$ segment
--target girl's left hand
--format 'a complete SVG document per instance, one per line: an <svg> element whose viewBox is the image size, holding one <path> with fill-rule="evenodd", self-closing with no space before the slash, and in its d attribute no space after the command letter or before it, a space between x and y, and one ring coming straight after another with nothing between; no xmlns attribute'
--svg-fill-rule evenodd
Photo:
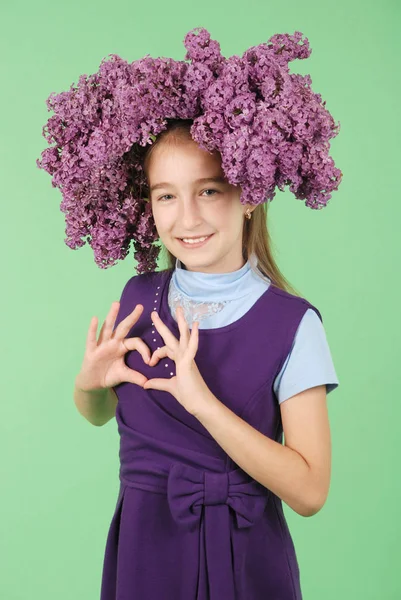
<svg viewBox="0 0 401 600"><path fill-rule="evenodd" d="M194 414L211 397L211 392L200 373L194 360L198 347L198 321L194 321L191 333L185 320L182 307L178 306L176 313L180 334L180 340L177 339L163 322L157 312L153 311L151 315L155 326L163 339L166 345L154 351L154 352L147 366L154 366L160 358L167 356L176 363L176 375L170 378L158 378L150 379L143 385L144 389L157 389L166 391L172 394L178 401L190 414Z"/></svg>

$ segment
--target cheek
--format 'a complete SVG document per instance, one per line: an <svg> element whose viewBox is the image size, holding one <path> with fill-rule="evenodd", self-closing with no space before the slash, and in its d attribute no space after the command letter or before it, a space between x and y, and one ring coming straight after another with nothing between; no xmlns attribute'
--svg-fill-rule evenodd
<svg viewBox="0 0 401 600"><path fill-rule="evenodd" d="M210 217L217 221L225 222L230 221L234 218L234 214L233 205L230 199L224 197L207 207L207 211Z"/></svg>
<svg viewBox="0 0 401 600"><path fill-rule="evenodd" d="M216 225L218 225L220 230L229 231L235 231L236 228L241 227L241 214L240 209L236 206L231 198L229 198L220 203L216 203L211 212L210 217Z"/></svg>
<svg viewBox="0 0 401 600"><path fill-rule="evenodd" d="M153 205L152 210L152 214L155 224L156 228L158 232L167 231L173 227L176 221L173 210L164 209Z"/></svg>

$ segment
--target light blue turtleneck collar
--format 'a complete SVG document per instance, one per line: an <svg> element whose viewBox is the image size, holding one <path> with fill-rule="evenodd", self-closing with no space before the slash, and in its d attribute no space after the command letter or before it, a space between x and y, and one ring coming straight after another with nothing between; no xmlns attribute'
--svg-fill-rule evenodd
<svg viewBox="0 0 401 600"><path fill-rule="evenodd" d="M259 284L263 283L259 276L255 273L254 269L257 269L257 260L256 255L252 255L241 268L233 272L221 273L206 273L186 270L181 262L177 257L174 271L172 277L172 282L179 291L194 300L200 301L237 300L249 295L250 291L255 285L255 278L258 280Z"/></svg>

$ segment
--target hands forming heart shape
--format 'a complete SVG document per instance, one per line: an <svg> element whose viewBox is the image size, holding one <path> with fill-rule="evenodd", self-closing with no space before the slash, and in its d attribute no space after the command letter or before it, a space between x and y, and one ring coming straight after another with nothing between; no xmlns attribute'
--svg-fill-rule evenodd
<svg viewBox="0 0 401 600"><path fill-rule="evenodd" d="M195 321L191 333L187 325L182 307L178 306L176 313L180 334L179 341L163 322L155 310L151 313L154 324L166 345L157 349L151 357L149 348L140 337L129 337L129 333L143 311L143 305L138 304L132 312L115 327L115 323L120 306L119 302L114 302L102 326L97 340L97 317L92 318L87 336L85 352L81 368L75 382L77 387L88 392L111 388L123 382L135 383L146 389L156 389L166 391L173 395L186 410L195 416L197 412L210 405L210 401L215 397L207 386L196 365L195 358L198 348L198 330L199 322ZM155 366L160 359L167 356L176 363L176 375L170 378L158 378L148 379L140 372L129 368L125 361L126 352L137 349L147 366Z"/></svg>

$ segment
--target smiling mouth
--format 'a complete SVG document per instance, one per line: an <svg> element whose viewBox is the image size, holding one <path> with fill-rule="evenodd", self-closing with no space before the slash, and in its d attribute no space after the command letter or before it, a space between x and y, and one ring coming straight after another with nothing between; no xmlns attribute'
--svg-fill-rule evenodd
<svg viewBox="0 0 401 600"><path fill-rule="evenodd" d="M181 238L177 238L177 239L183 247L188 248L197 248L202 246L206 244L211 238L215 234L211 234L201 241L197 242L186 242ZM187 239L199 239L197 238L184 238Z"/></svg>

